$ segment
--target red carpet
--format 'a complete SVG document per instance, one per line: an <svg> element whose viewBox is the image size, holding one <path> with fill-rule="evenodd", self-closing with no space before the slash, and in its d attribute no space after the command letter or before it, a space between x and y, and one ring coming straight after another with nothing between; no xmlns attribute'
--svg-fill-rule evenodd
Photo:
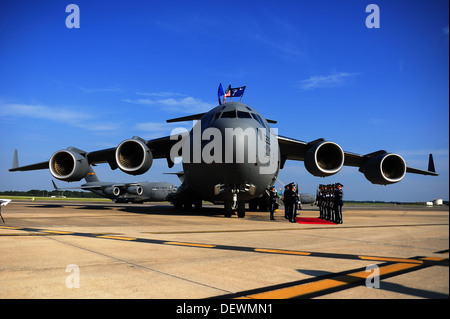
<svg viewBox="0 0 450 319"><path fill-rule="evenodd" d="M301 224L325 224L336 225L336 224L330 221L324 220L319 218L305 217L296 217L296 221Z"/></svg>

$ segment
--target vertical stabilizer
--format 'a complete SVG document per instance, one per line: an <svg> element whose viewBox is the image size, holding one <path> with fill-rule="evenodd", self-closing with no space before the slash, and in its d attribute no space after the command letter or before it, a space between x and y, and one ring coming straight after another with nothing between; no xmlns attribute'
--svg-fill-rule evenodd
<svg viewBox="0 0 450 319"><path fill-rule="evenodd" d="M85 180L87 183L92 182L98 182L100 181L95 172L92 165L90 165L89 171L85 178Z"/></svg>

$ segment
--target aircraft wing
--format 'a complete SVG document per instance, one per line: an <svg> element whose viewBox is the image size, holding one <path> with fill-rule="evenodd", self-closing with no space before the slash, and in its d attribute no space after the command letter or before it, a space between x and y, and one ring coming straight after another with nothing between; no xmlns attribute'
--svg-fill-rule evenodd
<svg viewBox="0 0 450 319"><path fill-rule="evenodd" d="M164 137L145 141L144 142L151 152L154 159L165 158L168 160L169 168L173 166L173 164L170 159L170 151L173 145L178 142L178 139L173 139L169 136ZM111 148L87 153L86 156L90 164L108 163L113 170L118 167L115 157L116 148ZM135 137L132 139L140 139Z"/></svg>
<svg viewBox="0 0 450 319"><path fill-rule="evenodd" d="M335 143L326 141L323 139L318 139L311 142L306 142L282 136L277 137L279 143L281 159L281 169L284 165L286 160L291 160L304 161L307 169L312 175L323 177L332 175L339 171L342 166L349 166L358 167L360 172L364 173L367 179L373 183L378 184L389 184L397 182L401 180L405 173L409 173L436 176L440 175L435 172L433 157L430 153L429 159L428 170L419 169L406 166L406 163L400 155L389 153L383 150L378 151L364 155L344 151Z"/></svg>
<svg viewBox="0 0 450 319"><path fill-rule="evenodd" d="M165 137L159 138L146 141L138 137L133 137L133 139L127 140L141 143L146 145L151 152L154 159L162 158L166 158L170 169L174 165L170 158L170 151L173 145L177 143L180 139L174 139L169 136ZM90 152L83 151L72 147L70 147L66 150L75 152L86 158L89 165L93 165L103 163L108 163L113 170L119 168L115 158L116 154L116 147ZM49 161L46 161L34 164L22 166L18 164L17 150L15 149L12 167L8 170L12 172L19 171L25 171L45 169L49 169Z"/></svg>
<svg viewBox="0 0 450 319"><path fill-rule="evenodd" d="M39 163L24 166L18 167L20 166L14 167L8 170L12 172L17 171L26 171L35 170L48 169L49 167L49 162L47 161Z"/></svg>

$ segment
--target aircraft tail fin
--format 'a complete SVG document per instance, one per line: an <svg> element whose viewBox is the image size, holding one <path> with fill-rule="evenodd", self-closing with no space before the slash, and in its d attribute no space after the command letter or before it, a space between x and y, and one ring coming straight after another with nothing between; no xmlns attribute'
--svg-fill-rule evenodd
<svg viewBox="0 0 450 319"><path fill-rule="evenodd" d="M96 174L94 170L92 164L89 169L89 171L85 178L85 180L87 183L92 182L99 182L100 180Z"/></svg>

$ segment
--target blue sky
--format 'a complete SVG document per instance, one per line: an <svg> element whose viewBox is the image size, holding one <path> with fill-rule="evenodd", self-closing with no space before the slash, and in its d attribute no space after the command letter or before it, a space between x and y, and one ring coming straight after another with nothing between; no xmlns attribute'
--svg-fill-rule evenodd
<svg viewBox="0 0 450 319"><path fill-rule="evenodd" d="M217 85L247 86L242 102L253 106L265 116L277 120L278 134L306 141L322 137L337 143L346 151L364 154L383 149L402 155L409 166L426 169L429 152L434 154L436 168L441 175L436 177L407 174L402 182L388 186L371 185L356 168L346 167L338 174L324 179L311 176L300 162L289 162L279 175L282 182L299 181L301 191L314 192L319 183L342 182L347 200L422 201L449 197L449 4L447 0L419 1L218 1L28 1L2 1L0 8L0 140L2 147L0 161L0 190L52 189L49 170L9 173L14 149L18 148L20 165L46 161L55 151L71 146L90 151L116 146L122 141L135 135L148 139L167 135L181 123L166 125L166 119L202 112L217 105ZM169 181L180 184L175 176L162 174L181 170L181 165L169 170L164 160L156 160L149 172L140 176L129 176L119 170L110 171L108 165L99 165L96 170L101 179L112 181ZM72 2L80 7L80 28L67 29L65 8ZM376 3L380 10L380 28L366 28L366 5Z"/></svg>

